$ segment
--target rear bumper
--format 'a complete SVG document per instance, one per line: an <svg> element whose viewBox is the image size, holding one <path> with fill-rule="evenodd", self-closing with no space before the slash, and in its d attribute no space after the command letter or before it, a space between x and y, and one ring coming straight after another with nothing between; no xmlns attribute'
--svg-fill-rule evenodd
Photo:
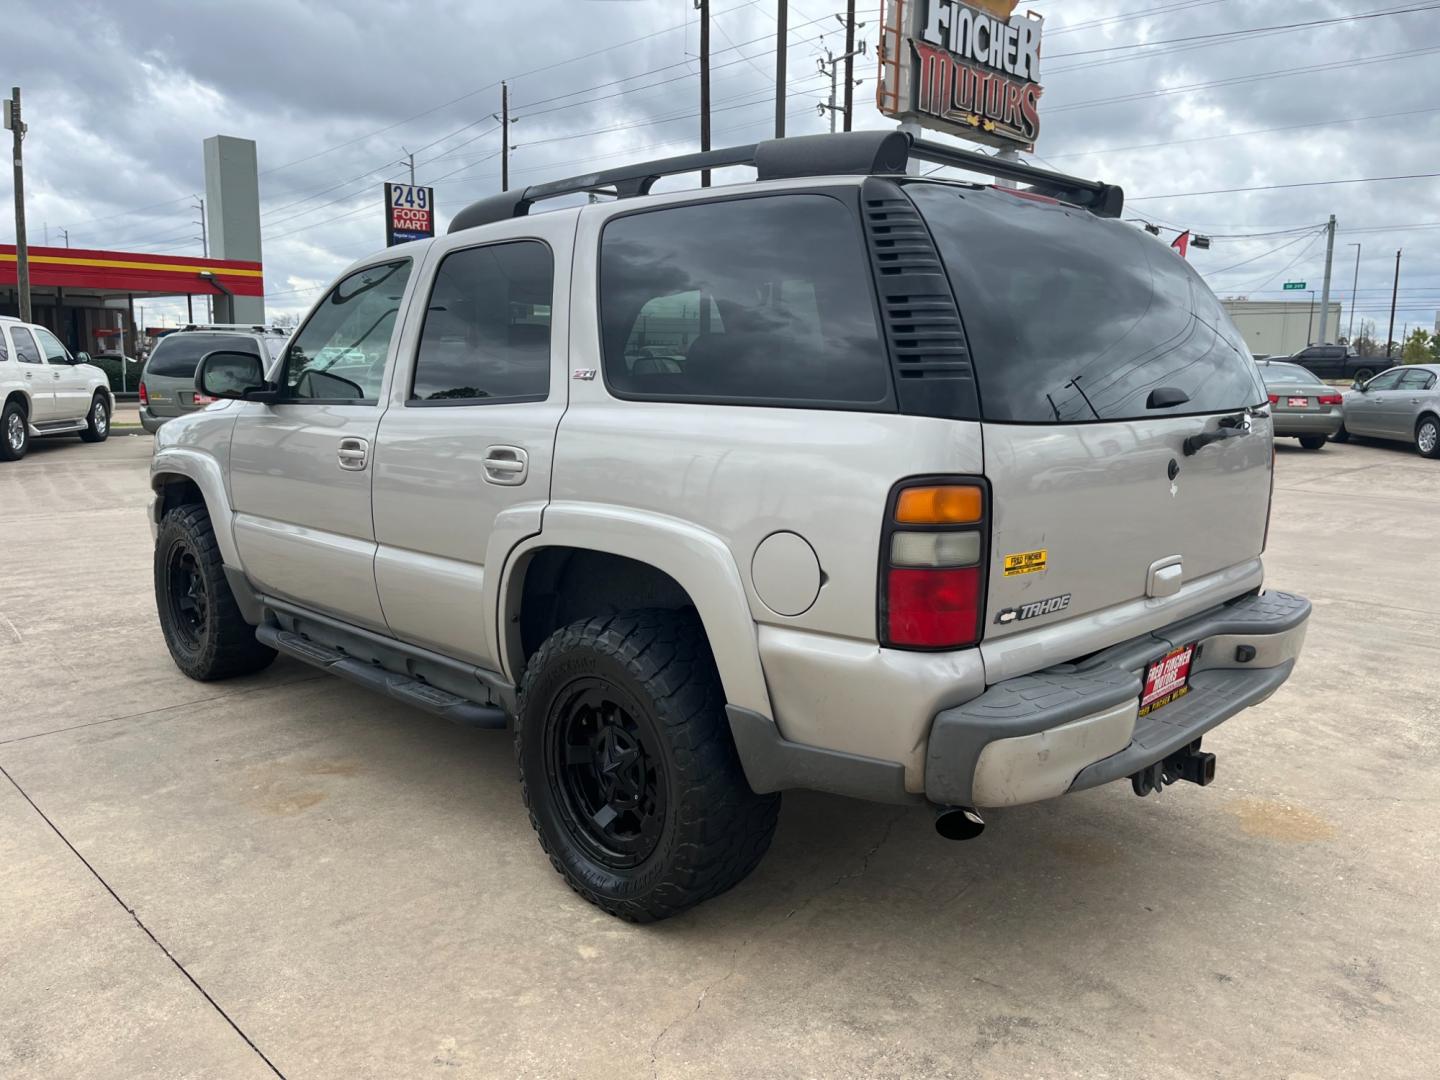
<svg viewBox="0 0 1440 1080"><path fill-rule="evenodd" d="M167 421L174 418L173 416L160 416L155 414L147 407L142 407L139 411L139 417L142 427L148 432L153 434Z"/></svg>
<svg viewBox="0 0 1440 1080"><path fill-rule="evenodd" d="M936 714L928 743L925 772L926 798L944 805L1005 806L1037 801L1128 776L1175 753L1238 712L1269 697L1288 677L1301 651L1311 607L1305 598L1278 591L1245 597L1120 644L1076 664L1066 664L996 683L975 699ZM1198 643L1186 695L1144 717L1137 716L1145 666L1173 649L1193 642Z"/></svg>
<svg viewBox="0 0 1440 1080"><path fill-rule="evenodd" d="M1343 425L1343 413L1337 409L1325 412L1303 413L1272 412L1273 433L1277 437L1289 437L1315 435L1334 436Z"/></svg>

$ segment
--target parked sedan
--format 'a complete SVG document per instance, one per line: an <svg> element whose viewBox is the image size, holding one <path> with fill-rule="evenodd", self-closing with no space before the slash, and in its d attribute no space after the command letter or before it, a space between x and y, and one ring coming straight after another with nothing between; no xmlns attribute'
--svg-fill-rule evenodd
<svg viewBox="0 0 1440 1080"><path fill-rule="evenodd" d="M1344 442L1351 434L1412 443L1421 455L1428 458L1440 458L1440 364L1419 364L1392 368L1363 383L1359 380L1344 395L1344 425L1336 439Z"/></svg>
<svg viewBox="0 0 1440 1080"><path fill-rule="evenodd" d="M1280 361L1260 361L1257 365L1267 389L1271 410L1275 437L1297 437L1302 447L1311 450L1321 449L1328 439L1336 436L1343 429L1344 399L1340 391L1324 383L1308 370L1296 364Z"/></svg>

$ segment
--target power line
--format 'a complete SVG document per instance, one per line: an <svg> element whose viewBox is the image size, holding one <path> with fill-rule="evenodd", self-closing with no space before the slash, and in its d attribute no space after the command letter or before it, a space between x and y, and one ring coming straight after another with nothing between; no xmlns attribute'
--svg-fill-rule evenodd
<svg viewBox="0 0 1440 1080"><path fill-rule="evenodd" d="M1404 181L1440 177L1440 172L1381 177L1359 178L1263 185L1193 192L1171 193L1163 195L1127 196L1127 201L1131 202L1225 194L1290 189L1309 187L1342 185L1346 184L1395 181Z"/></svg>

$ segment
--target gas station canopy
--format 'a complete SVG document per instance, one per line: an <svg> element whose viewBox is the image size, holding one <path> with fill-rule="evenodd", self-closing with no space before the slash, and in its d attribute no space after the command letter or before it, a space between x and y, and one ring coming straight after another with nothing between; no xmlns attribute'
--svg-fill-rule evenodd
<svg viewBox="0 0 1440 1080"><path fill-rule="evenodd" d="M255 262L97 250L30 246L28 250L31 288L62 288L67 296L91 295L105 298L198 295L264 296L262 264ZM16 254L14 245L0 245L0 290L17 286Z"/></svg>

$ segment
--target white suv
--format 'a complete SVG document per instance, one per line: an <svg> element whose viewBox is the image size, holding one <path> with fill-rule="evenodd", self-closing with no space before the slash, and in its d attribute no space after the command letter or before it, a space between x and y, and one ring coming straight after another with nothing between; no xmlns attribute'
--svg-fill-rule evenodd
<svg viewBox="0 0 1440 1080"><path fill-rule="evenodd" d="M155 588L161 624L176 665L197 680L257 671L280 652L465 724L512 730L524 797L551 862L585 898L628 920L663 918L733 885L769 845L783 788L809 788L880 801L933 803L943 836L974 836L982 809L1028 803L1126 778L1140 795L1181 779L1206 785L1215 771L1201 736L1277 690L1296 665L1310 604L1263 586L1273 455L1267 396L1242 337L1189 263L1120 219L1119 190L880 131L788 139L652 163L496 195L459 213L448 235L392 248L353 265L314 307L271 374L253 351L216 350L200 360L195 389L223 401L160 428L152 468ZM760 182L649 195L657 176L746 163ZM908 174L911 155L1029 180L1024 192ZM603 188L619 199L531 215L535 201Z"/></svg>
<svg viewBox="0 0 1440 1080"><path fill-rule="evenodd" d="M26 454L32 437L78 433L84 442L101 442L108 436L114 401L105 372L88 363L88 353L75 358L49 329L9 316L0 316L0 421L0 461L16 461Z"/></svg>

